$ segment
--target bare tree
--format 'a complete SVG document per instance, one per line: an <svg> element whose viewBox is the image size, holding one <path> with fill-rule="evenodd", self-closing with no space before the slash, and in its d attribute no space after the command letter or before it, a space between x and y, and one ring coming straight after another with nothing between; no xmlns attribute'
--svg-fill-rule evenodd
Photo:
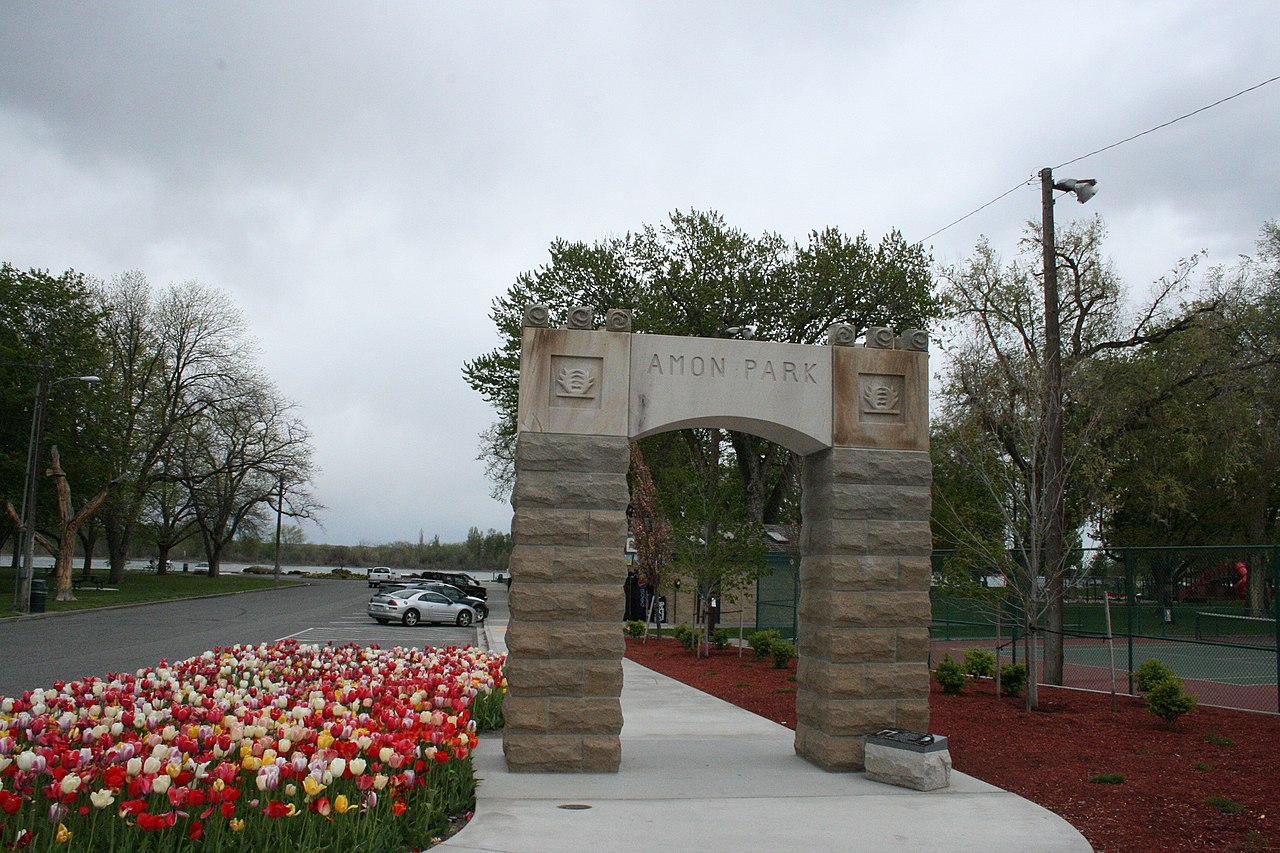
<svg viewBox="0 0 1280 853"><path fill-rule="evenodd" d="M309 518L320 508L307 489L313 470L309 431L295 413L295 404L280 397L274 388L259 376L243 375L231 381L231 388L224 390L187 433L180 458L182 480L190 495L195 523L204 546L210 575L216 577L225 547L237 534L265 521L276 500L281 480L291 484L280 512L292 518Z"/></svg>
<svg viewBox="0 0 1280 853"><path fill-rule="evenodd" d="M121 581L146 498L162 478L162 461L176 435L218 401L237 366L252 362L254 354L243 315L224 292L192 281L169 287L157 295L141 272L128 272L97 288L106 314L104 329L110 355L106 386L114 401L109 412L113 427L109 446L104 448L122 482L103 513L113 582Z"/></svg>
<svg viewBox="0 0 1280 853"><path fill-rule="evenodd" d="M1100 249L1105 233L1100 219L1072 225L1057 237L1059 324L1062 331L1062 405L1068 429L1063 479L1067 484L1065 508L1046 494L1046 382L1040 238L1037 225L1029 224L1019 258L1006 267L985 239L979 243L972 258L959 267L945 269L942 276L949 317L959 329L944 387L953 417L971 417L979 428L975 435L996 447L1006 467L991 487L1008 512L1006 535L1014 552L1024 554L1025 572L1044 579L1043 598L1031 582L1025 592L1030 609L1045 618L1045 681L1061 684L1063 662L1062 607L1071 556L1061 544L1046 541L1054 513L1066 514L1065 530L1077 530L1094 497L1093 480L1081 477L1102 414L1091 398L1089 365L1111 353L1159 342L1190 327L1199 313L1217 308L1212 300L1190 308L1178 303L1199 256L1181 260L1171 273L1155 283L1147 302L1135 312L1125 311L1126 291ZM1054 565L1045 565L1047 550Z"/></svg>

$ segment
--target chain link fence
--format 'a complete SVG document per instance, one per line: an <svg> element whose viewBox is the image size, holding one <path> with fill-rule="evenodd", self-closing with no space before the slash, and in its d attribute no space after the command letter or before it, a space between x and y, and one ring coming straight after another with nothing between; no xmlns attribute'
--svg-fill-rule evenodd
<svg viewBox="0 0 1280 853"><path fill-rule="evenodd" d="M1198 547L1083 549L1075 555L1080 574L1068 584L1063 624L1063 685L1087 689L1134 692L1132 672L1146 659L1162 660L1184 683L1185 690L1204 704L1274 713L1280 712L1280 662L1277 658L1277 578L1280 573L1280 546L1212 546ZM1022 615L1002 576L968 572L967 594L957 594L943 579L954 576L951 551L934 553L932 654L935 659L948 652L957 657L970 647L995 648L1003 662L1024 659L1029 650L1042 657L1047 625L1037 623L1028 644Z"/></svg>

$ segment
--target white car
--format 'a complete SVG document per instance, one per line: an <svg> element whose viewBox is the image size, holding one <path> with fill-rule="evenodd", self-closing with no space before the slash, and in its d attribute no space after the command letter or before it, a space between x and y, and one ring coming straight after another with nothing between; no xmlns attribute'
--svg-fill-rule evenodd
<svg viewBox="0 0 1280 853"><path fill-rule="evenodd" d="M395 573L390 567L381 566L368 569L367 576L368 586L372 588L380 587L382 583L392 581L396 579Z"/></svg>
<svg viewBox="0 0 1280 853"><path fill-rule="evenodd" d="M406 589L399 591L374 595L368 603L367 614L381 625L394 621L400 621L404 626L412 627L422 622L455 624L459 626L469 626L477 620L477 613L470 605L452 601L439 591Z"/></svg>

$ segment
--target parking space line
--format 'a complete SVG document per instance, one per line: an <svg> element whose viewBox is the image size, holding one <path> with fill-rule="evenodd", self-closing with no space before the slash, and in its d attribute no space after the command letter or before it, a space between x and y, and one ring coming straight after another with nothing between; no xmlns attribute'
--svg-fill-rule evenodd
<svg viewBox="0 0 1280 853"><path fill-rule="evenodd" d="M294 638L314 630L314 628L307 628L279 638L274 642L279 642L286 639Z"/></svg>

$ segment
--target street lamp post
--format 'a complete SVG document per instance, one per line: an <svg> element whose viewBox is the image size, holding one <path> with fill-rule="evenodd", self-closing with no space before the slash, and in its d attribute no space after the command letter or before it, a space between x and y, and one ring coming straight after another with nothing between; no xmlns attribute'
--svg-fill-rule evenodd
<svg viewBox="0 0 1280 853"><path fill-rule="evenodd" d="M280 554L282 519L283 499L285 480L283 474L280 474L278 484L277 509L277 521L274 546L274 585L278 588L280 573Z"/></svg>
<svg viewBox="0 0 1280 853"><path fill-rule="evenodd" d="M1044 527L1043 567L1046 577L1058 577L1064 554L1065 498L1063 432L1063 387L1054 215L1054 190L1073 192L1081 204L1096 194L1096 179L1054 181L1051 168L1045 168L1040 171L1042 198L1042 243L1043 255L1045 395L1045 451L1041 487L1041 511L1048 514ZM1061 643L1061 596L1054 589L1050 603L1050 644ZM1046 667L1056 667L1057 656L1046 655Z"/></svg>
<svg viewBox="0 0 1280 853"><path fill-rule="evenodd" d="M14 613L29 613L33 568L34 540L39 459L41 454L45 416L50 389L55 385L65 381L76 380L93 383L100 382L100 377L91 375L63 377L51 380L49 376L50 369L47 365L42 367L36 390L29 443L23 504L22 557L15 589Z"/></svg>

